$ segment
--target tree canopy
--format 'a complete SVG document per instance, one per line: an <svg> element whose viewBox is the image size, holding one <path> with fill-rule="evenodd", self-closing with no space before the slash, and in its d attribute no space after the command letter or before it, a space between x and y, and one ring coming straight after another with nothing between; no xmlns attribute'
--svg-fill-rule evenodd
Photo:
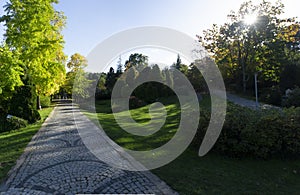
<svg viewBox="0 0 300 195"><path fill-rule="evenodd" d="M58 3L58 0L27 0L23 1L15 0L9 0L5 6L5 15L2 16L0 20L6 27L6 32L4 35L6 44L9 49L14 52L14 58L20 60L20 65L23 69L23 81L27 81L31 84L35 86L38 94L51 94L58 90L59 86L63 83L65 72L64 63L66 58L63 52L63 47L64 41L61 32L65 24L65 18L62 13L54 10L53 3Z"/></svg>
<svg viewBox="0 0 300 195"><path fill-rule="evenodd" d="M260 80L267 86L271 86L280 82L280 76L286 65L293 63L289 60L292 50L292 46L299 45L299 41L294 38L299 31L299 23L293 18L281 19L280 15L284 12L284 5L279 0L274 4L267 1L263 1L259 4L255 4L251 1L247 1L241 5L237 12L232 12L228 15L229 21L222 25L213 25L213 27L203 32L203 36L198 36L199 40L215 60L222 72L224 77L228 83L234 83L245 91L255 72L259 72ZM249 17L253 18L249 23Z"/></svg>
<svg viewBox="0 0 300 195"><path fill-rule="evenodd" d="M0 17L0 21L5 27L4 41L2 46L0 46L0 93L1 91L0 105L5 113L12 112L17 116L27 119L32 123L39 118L38 113L35 109L40 107L39 100L39 95L47 95L54 94L64 82L65 76L65 63L66 57L63 51L64 41L61 31L65 25L65 17L62 12L57 12L52 5L59 2L56 0L8 0L4 7L4 14ZM19 102L19 99L24 100Z"/></svg>

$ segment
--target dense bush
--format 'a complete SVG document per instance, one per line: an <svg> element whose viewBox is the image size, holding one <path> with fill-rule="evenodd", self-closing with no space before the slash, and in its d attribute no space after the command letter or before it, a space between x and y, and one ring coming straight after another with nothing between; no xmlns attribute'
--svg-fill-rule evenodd
<svg viewBox="0 0 300 195"><path fill-rule="evenodd" d="M40 103L42 108L45 108L50 106L51 105L51 101L50 97L46 96L40 96Z"/></svg>
<svg viewBox="0 0 300 195"><path fill-rule="evenodd" d="M21 128L26 127L28 123L27 121L18 117L13 116L10 118L3 118L3 116L0 120L0 132L5 132Z"/></svg>
<svg viewBox="0 0 300 195"><path fill-rule="evenodd" d="M300 108L290 108L282 111L274 110L257 111L231 104L228 105L226 119L220 136L214 147L214 150L220 153L233 157L246 157L264 158L264 159L276 156L287 157L293 157L300 158ZM203 112L200 117L200 125L194 141L197 143L201 143L201 139L205 133L209 119L209 112Z"/></svg>
<svg viewBox="0 0 300 195"><path fill-rule="evenodd" d="M300 88L296 87L298 88L296 88L290 92L288 96L284 102L285 103L283 103L285 107L290 107L294 106L296 107L300 107Z"/></svg>
<svg viewBox="0 0 300 195"><path fill-rule="evenodd" d="M30 123L33 123L41 119L40 115L37 110L36 107L36 101L35 88L29 85L27 85L21 87L17 89L17 92L10 101L10 103L9 114L22 118L26 120Z"/></svg>
<svg viewBox="0 0 300 195"><path fill-rule="evenodd" d="M134 96L131 96L129 100L129 105L130 109L133 109L142 107L146 105L146 103L138 98Z"/></svg>
<svg viewBox="0 0 300 195"><path fill-rule="evenodd" d="M260 99L264 102L268 104L276 105L277 106L281 106L282 98L282 96L279 86L272 86L274 87L262 89L261 91L262 91L260 95L261 97Z"/></svg>

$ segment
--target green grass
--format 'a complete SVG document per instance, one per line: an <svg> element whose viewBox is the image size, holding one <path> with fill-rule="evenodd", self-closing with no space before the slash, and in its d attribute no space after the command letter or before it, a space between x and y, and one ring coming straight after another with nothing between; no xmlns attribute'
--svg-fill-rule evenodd
<svg viewBox="0 0 300 195"><path fill-rule="evenodd" d="M121 146L129 149L141 151L146 150L150 150L158 147L164 144L170 140L176 132L180 118L179 105L177 104L175 99L170 100L164 99L163 102L167 105L166 110L171 113L167 116L167 121L163 127L160 131L152 135L148 136L136 136L126 132L122 130L120 126L117 123L111 111L110 106L110 101L102 101L96 103L96 109L98 114L98 118L95 114L85 113L93 120L99 119L99 121L104 130L109 129L108 136L115 141ZM150 121L151 117L148 112L149 110L149 106L144 107L132 110L130 112L134 120L141 124L145 124ZM123 124L129 127L130 129L130 124Z"/></svg>
<svg viewBox="0 0 300 195"><path fill-rule="evenodd" d="M276 194L280 193L287 194L297 194L300 190L300 160L293 160L285 161L277 159L269 160L241 159L234 159L215 154L211 152L204 157L197 156L197 150L194 146L190 146L184 153L171 163L163 167L153 170L155 174L169 184L170 186L181 194L237 194ZM94 120L98 120L109 137L121 146L133 150L147 150L155 148L162 145L172 138L178 126L178 122L180 119L180 115L178 102L174 99L161 99L162 103L164 103L168 112L168 116L166 124L161 129L161 130L153 135L145 137L134 136L122 130L116 122L110 108L110 101L100 101L96 103L97 116L92 114L85 113ZM131 110L132 117L137 121L144 123L150 120L148 112L149 105L138 109ZM201 103L200 107L210 107L210 98L206 95Z"/></svg>
<svg viewBox="0 0 300 195"><path fill-rule="evenodd" d="M248 159L234 159L211 153L203 157L199 157L194 149L190 148L174 161L163 167L153 170L154 175L155 174L165 181L175 190L182 194L190 195L191 194L298 194L300 190L300 177L299 173L300 169L300 161L285 161L273 159L268 161Z"/></svg>
<svg viewBox="0 0 300 195"><path fill-rule="evenodd" d="M12 131L3 133L0 133L0 182L4 180L7 176L8 171L15 165L16 161L20 156L23 152L28 143L30 142L32 138L37 132L47 117L53 109L53 107L49 107L44 109L40 111L39 112L41 116L41 120L37 122L34 124L28 125L27 127Z"/></svg>

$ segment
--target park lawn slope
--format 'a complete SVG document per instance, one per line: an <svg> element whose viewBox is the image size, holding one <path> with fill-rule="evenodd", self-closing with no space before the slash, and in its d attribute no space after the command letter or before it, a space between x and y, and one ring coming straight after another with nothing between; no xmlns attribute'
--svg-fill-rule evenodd
<svg viewBox="0 0 300 195"><path fill-rule="evenodd" d="M181 194L217 194L215 193L228 194L236 193L243 194L275 194L279 193L288 194L297 194L300 190L300 178L299 174L300 170L300 160L283 160L277 159L265 160L251 159L253 158L235 159L224 156L211 152L204 157L197 156L198 148L191 146L174 161L165 166L151 171L154 173ZM118 144L123 147L134 150L149 150L155 148L164 144L170 140L176 131L180 118L179 105L177 101L173 99L165 99L160 102L165 103L168 116L166 124L161 129L161 130L153 135L145 137L134 136L122 130L116 122L110 108L110 101L96 101L97 117L95 114L85 113L93 120L98 120L108 136ZM149 105L141 108L130 110L132 117L137 121L142 123L151 120L148 111ZM209 107L210 101L208 96L205 96L203 101L201 102L200 107Z"/></svg>
<svg viewBox="0 0 300 195"><path fill-rule="evenodd" d="M31 140L32 138L38 131L41 127L43 123L53 109L53 107L49 107L39 111L39 112L41 116L41 120L33 124L27 126L27 127L12 131L3 133L0 133L0 182L4 180L7 176L7 174L11 168L15 165L16 161L24 151L25 148Z"/></svg>

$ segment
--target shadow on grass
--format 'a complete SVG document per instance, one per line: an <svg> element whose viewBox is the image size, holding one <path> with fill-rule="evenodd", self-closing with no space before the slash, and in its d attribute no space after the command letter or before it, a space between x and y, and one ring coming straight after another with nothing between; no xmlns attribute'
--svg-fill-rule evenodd
<svg viewBox="0 0 300 195"><path fill-rule="evenodd" d="M38 122L21 129L12 131L10 132L0 133L0 182L4 180L7 175L8 171L14 166L16 161L23 152L28 143L30 142L32 138L37 132L40 128L42 124L47 117L53 109L53 107L49 107L42 110L40 112L42 119Z"/></svg>
<svg viewBox="0 0 300 195"><path fill-rule="evenodd" d="M170 186L181 194L298 194L300 190L300 160L282 160L278 159L268 160L242 159L234 159L222 156L211 152L207 155L203 157L198 157L198 151L193 147L189 147L184 153L171 163L163 167L153 170L154 173L170 185ZM110 102L106 101L96 102L97 115L87 114L91 119L99 121L107 135L121 146L133 150L148 150L159 147L171 139L176 132L180 119L179 104L173 99L166 100L168 114L167 121L161 130L153 135L145 137L134 136L122 130L116 122L110 108ZM142 108L131 110L132 117L139 122L149 121L148 106ZM210 97L205 95L200 103L200 108L210 108Z"/></svg>

